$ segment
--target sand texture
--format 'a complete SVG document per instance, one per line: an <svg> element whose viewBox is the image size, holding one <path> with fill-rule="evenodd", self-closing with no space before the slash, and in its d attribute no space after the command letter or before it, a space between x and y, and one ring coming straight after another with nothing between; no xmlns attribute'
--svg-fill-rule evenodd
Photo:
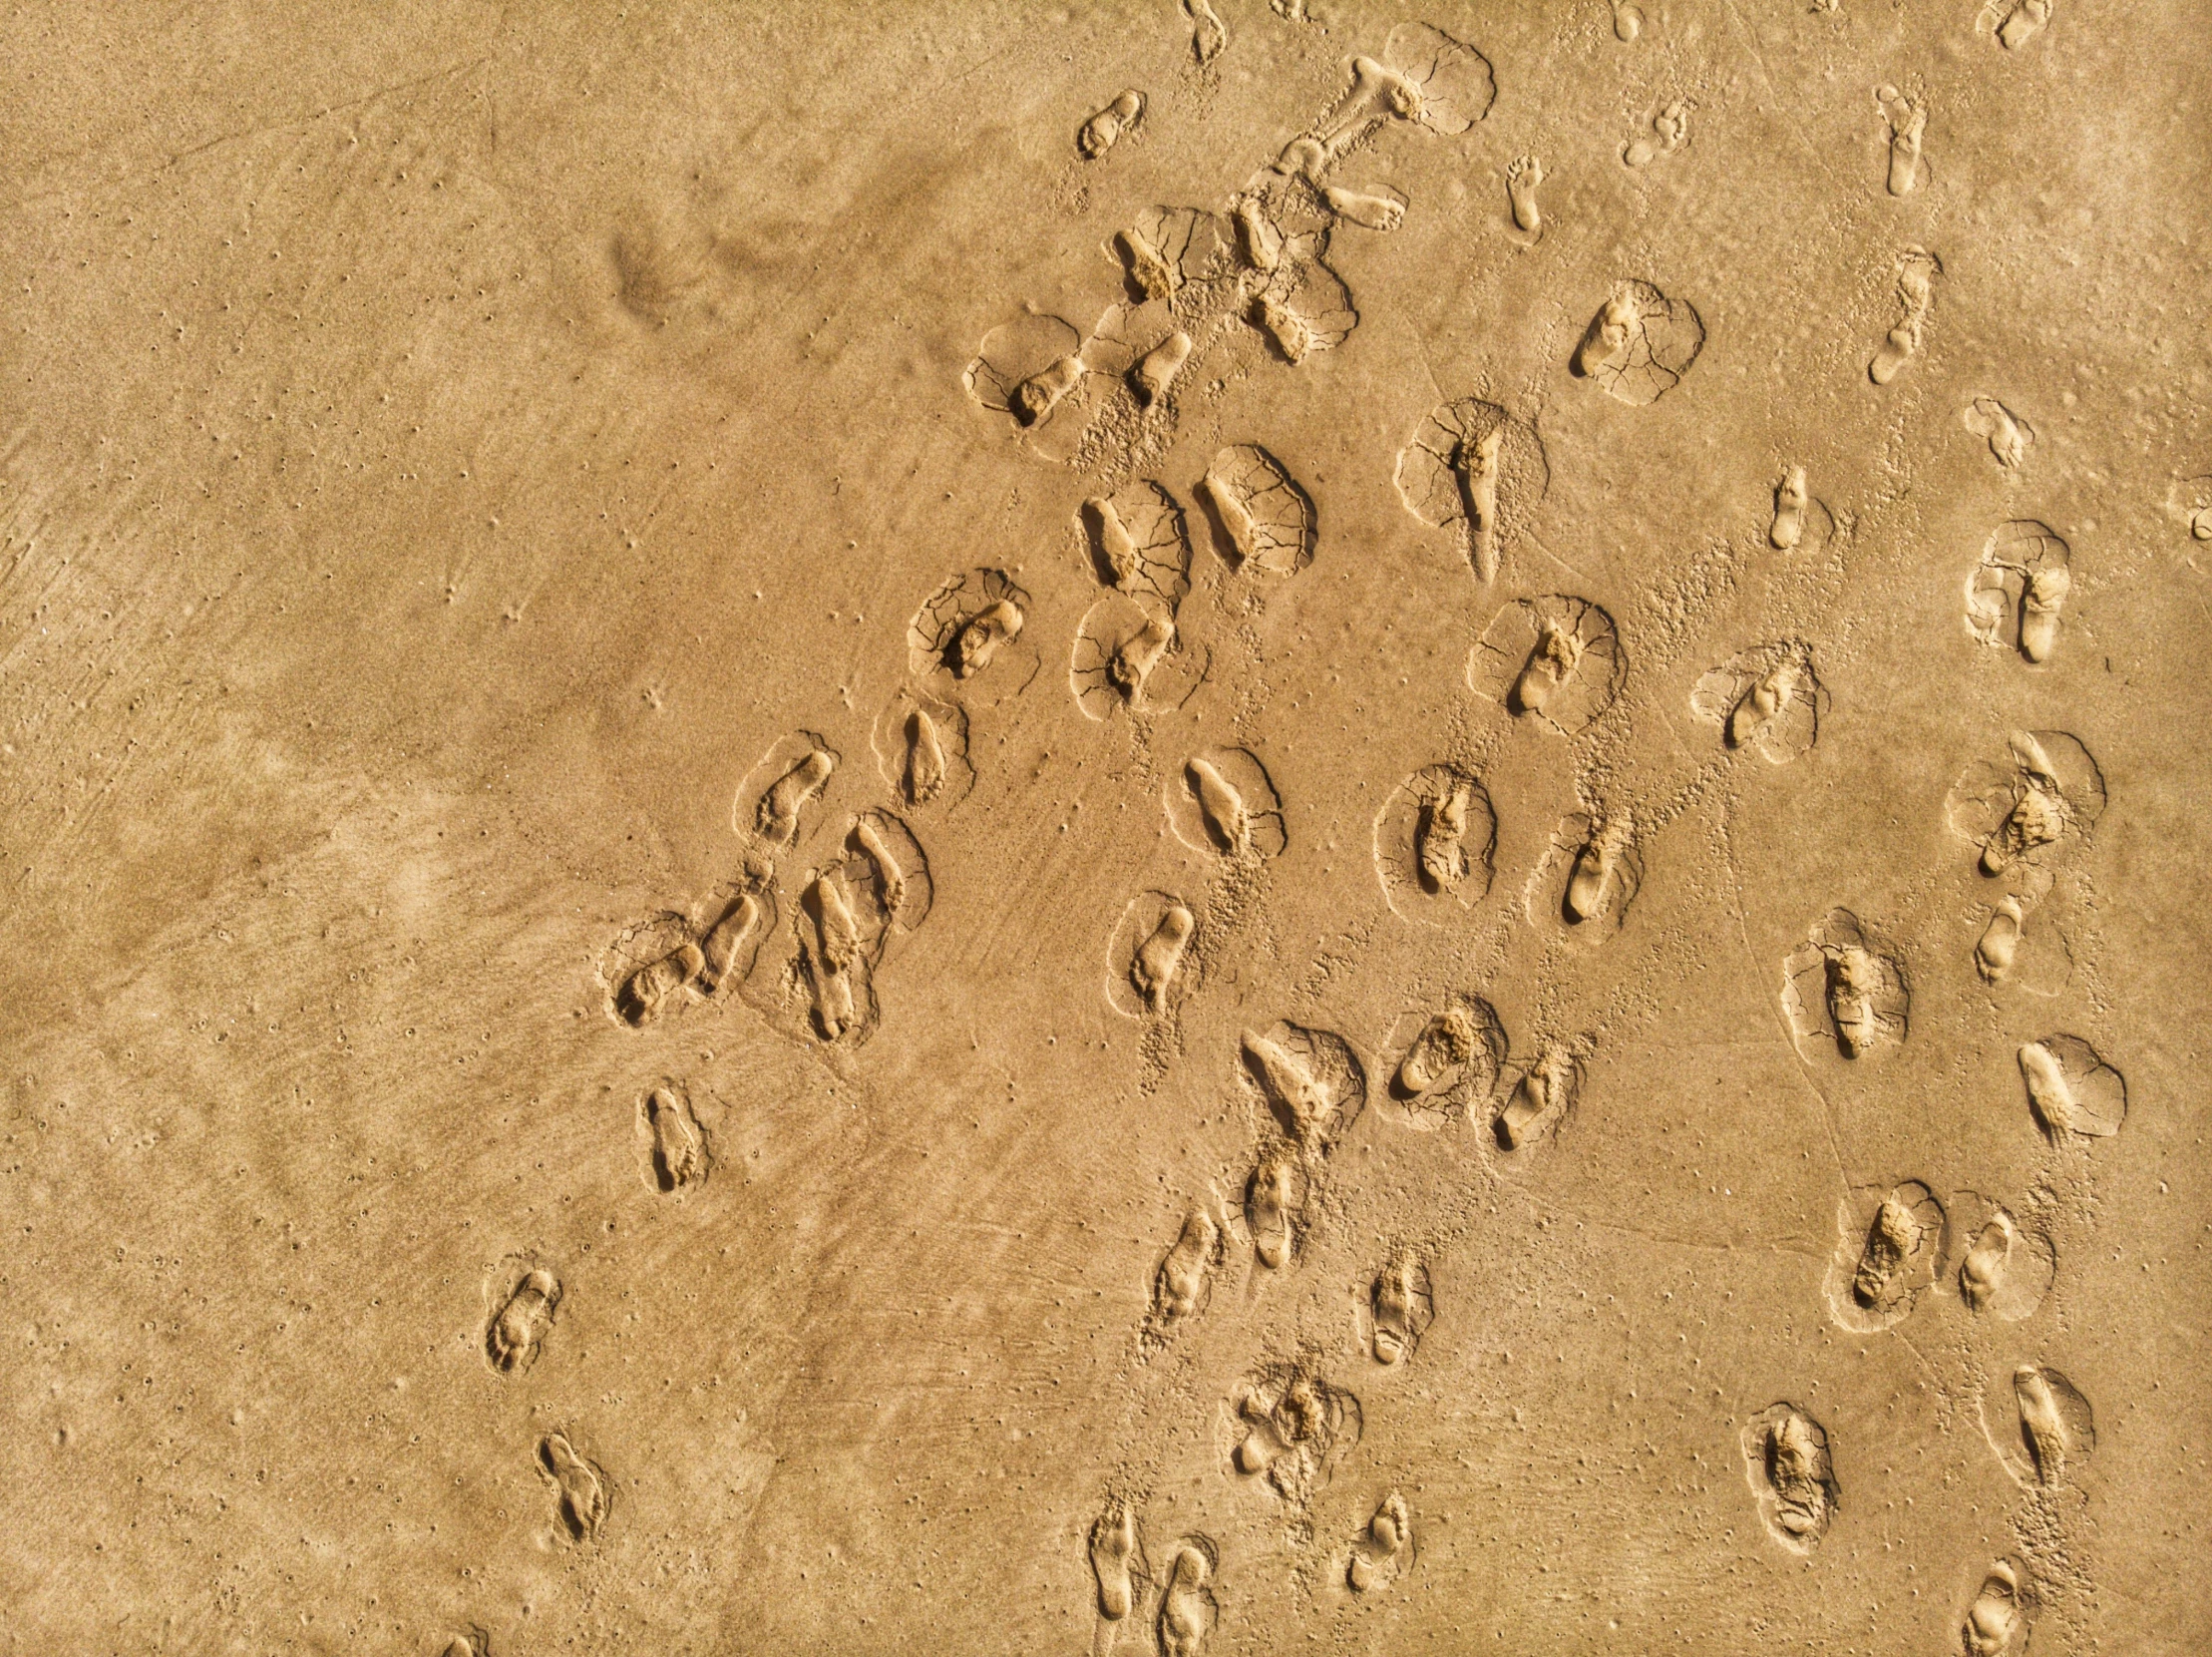
<svg viewBox="0 0 2212 1657"><path fill-rule="evenodd" d="M0 1001L0 1653L905 1653L2191 1656L2212 1650L2212 9L2201 0L1140 0L493 6L21 6L0 20L0 900L11 945Z"/></svg>

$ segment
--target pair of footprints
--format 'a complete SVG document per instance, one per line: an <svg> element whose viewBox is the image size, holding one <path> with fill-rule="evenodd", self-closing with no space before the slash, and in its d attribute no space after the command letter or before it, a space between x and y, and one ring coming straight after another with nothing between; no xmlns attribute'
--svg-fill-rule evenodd
<svg viewBox="0 0 2212 1657"><path fill-rule="evenodd" d="M1103 720L1119 707L1145 713L1181 706L1206 675L1206 654L1179 644L1176 615L1189 590L1192 550L1184 510L1162 484L1138 479L1107 495L1086 499L1078 517L1095 573L1111 593L1092 607L1079 624L1070 666L1071 687L1086 715ZM1276 457L1256 445L1233 445L1218 452L1196 487L1220 549L1234 568L1271 580L1294 575L1311 563L1316 520L1311 499Z"/></svg>
<svg viewBox="0 0 2212 1657"><path fill-rule="evenodd" d="M1096 1585L1096 1603L1103 1636L1094 1649L1110 1652L1113 1634L1125 1625L1150 1623L1162 1657L1200 1657L1218 1622L1219 1603L1214 1590L1220 1567L1219 1546L1209 1537L1196 1533L1178 1537L1157 1580L1143 1546L1135 1504L1116 1498L1092 1526L1087 1547Z"/></svg>
<svg viewBox="0 0 2212 1657"><path fill-rule="evenodd" d="M1554 1132L1580 1098L1583 1075L1582 1059L1570 1044L1554 1041L1540 1043L1533 1058L1503 1087L1508 1044L1500 1020L1487 1001L1456 993L1422 1023L1390 1074L1386 1112L1407 1126L1432 1131L1466 1118L1484 1124L1501 1152L1521 1152Z"/></svg>
<svg viewBox="0 0 2212 1657"><path fill-rule="evenodd" d="M2016 1323L2038 1310L2055 1279L2056 1258L2049 1236L2038 1226L2024 1226L2007 1207L1969 1193L1954 1199L1954 1206L1979 1215L1957 1228L1944 1203L1922 1181L1906 1180L1886 1190L1867 1208L1871 1190L1843 1202L1839 1211L1840 1241L1828 1284L1838 1322L1855 1333L1871 1333L1902 1321L1942 1275L1950 1239L1963 1233L1969 1239L1957 1256L1950 1275L1961 1301L1970 1312Z"/></svg>
<svg viewBox="0 0 2212 1657"><path fill-rule="evenodd" d="M553 1323L563 1293L556 1275L542 1266L527 1269L489 1322L484 1341L486 1356L499 1373L512 1374L533 1366ZM556 1523L571 1541L581 1543L596 1538L612 1502L612 1484L598 1464L579 1452L564 1432L553 1431L542 1437L536 1450L536 1463L552 1485Z"/></svg>

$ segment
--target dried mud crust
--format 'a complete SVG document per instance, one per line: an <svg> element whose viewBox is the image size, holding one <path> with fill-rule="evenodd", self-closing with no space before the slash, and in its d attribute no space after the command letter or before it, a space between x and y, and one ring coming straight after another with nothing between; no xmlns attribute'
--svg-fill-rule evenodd
<svg viewBox="0 0 2212 1657"><path fill-rule="evenodd" d="M1407 510L1424 523L1453 534L1476 577L1486 584L1495 578L1502 558L1526 532L1550 485L1550 471L1543 444L1533 426L1511 417L1503 407L1471 397L1436 406L1398 454L1394 484Z"/></svg>

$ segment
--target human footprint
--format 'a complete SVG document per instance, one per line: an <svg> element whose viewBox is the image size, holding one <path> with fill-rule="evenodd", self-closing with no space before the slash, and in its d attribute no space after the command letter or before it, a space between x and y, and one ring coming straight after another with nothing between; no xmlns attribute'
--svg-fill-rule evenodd
<svg viewBox="0 0 2212 1657"><path fill-rule="evenodd" d="M1413 1562L1413 1539L1407 1506L1400 1494L1394 1490L1383 1500L1369 1520L1365 1533L1354 1542L1347 1566L1347 1583L1354 1592L1364 1593L1397 1577Z"/></svg>
<svg viewBox="0 0 2212 1657"><path fill-rule="evenodd" d="M1631 168L1644 168L1660 157L1673 154L1686 142L1688 106L1684 100L1673 100L1662 107L1651 120L1651 133L1637 137L1623 149L1623 161Z"/></svg>
<svg viewBox="0 0 2212 1657"><path fill-rule="evenodd" d="M2017 1572L2009 1561L1999 1559L1990 1568L1962 1626L1962 1645L1967 1657L2002 1657L2011 1647L2023 1624L2023 1589Z"/></svg>
<svg viewBox="0 0 2212 1657"><path fill-rule="evenodd" d="M1288 1147L1278 1145L1269 1151L1257 1166L1248 1185L1246 1209L1258 1259L1271 1269L1280 1269L1287 1263L1293 1249L1304 1201L1305 1177L1297 1158Z"/></svg>
<svg viewBox="0 0 2212 1657"><path fill-rule="evenodd" d="M1927 315L1932 305L1935 278L1943 273L1941 262L1934 254L1918 246L1910 246L1900 256L1895 292L1902 312L1899 322L1891 328L1869 365L1869 377L1878 385L1890 384L1920 350Z"/></svg>
<svg viewBox="0 0 2212 1657"><path fill-rule="evenodd" d="M1395 192L1385 187L1379 192L1363 193L1337 187L1326 187L1322 194L1329 209L1338 216L1369 229L1385 232L1396 229L1402 221L1407 203Z"/></svg>
<svg viewBox="0 0 2212 1657"><path fill-rule="evenodd" d="M1530 235L1540 234L1543 226L1536 191L1542 185L1545 175L1539 158L1527 154L1509 163L1506 174L1506 183L1513 219L1519 229Z"/></svg>
<svg viewBox="0 0 2212 1657"><path fill-rule="evenodd" d="M1434 1316L1432 1291L1427 1271L1418 1256L1406 1250L1393 1256L1370 1286L1372 1327L1370 1347L1378 1364L1394 1365L1412 1355Z"/></svg>
<svg viewBox="0 0 2212 1657"><path fill-rule="evenodd" d="M1092 1528L1089 1539L1089 1555L1097 1585L1099 1616L1113 1622L1128 1617L1148 1576L1133 1507L1126 1499L1112 1500Z"/></svg>
<svg viewBox="0 0 2212 1657"><path fill-rule="evenodd" d="M2025 927L2027 908L2018 894L2007 894L1998 900L1990 923L1975 947L1975 962L1979 976L1987 983L1994 985L2004 982L2012 971Z"/></svg>
<svg viewBox="0 0 2212 1657"><path fill-rule="evenodd" d="M1927 114L1925 107L1890 84L1877 87L1874 98L1890 129L1887 188L1890 195L1901 198L1916 192L1928 173L1922 151Z"/></svg>
<svg viewBox="0 0 2212 1657"><path fill-rule="evenodd" d="M1994 397L1978 394L1962 412L1962 423L1969 432L1986 440L1993 456L2005 472L2019 469L2036 436L2029 423Z"/></svg>
<svg viewBox="0 0 2212 1657"><path fill-rule="evenodd" d="M1078 133L1077 148L1085 160L1095 160L1101 157L1126 133L1134 128L1141 119L1144 108L1144 96L1132 89L1123 91L1106 107L1088 119Z"/></svg>
<svg viewBox="0 0 2212 1657"><path fill-rule="evenodd" d="M1197 1540L1188 1538L1178 1546L1169 1564L1159 1610L1158 1634L1162 1657L1198 1657L1217 1622L1218 1606L1210 1587L1215 1565L1209 1553Z"/></svg>
<svg viewBox="0 0 2212 1657"><path fill-rule="evenodd" d="M1602 367L1618 364L1625 355L1640 321L1637 293L1630 285L1624 284L1614 290L1591 322L1571 361L1571 371L1578 377L1591 377Z"/></svg>
<svg viewBox="0 0 2212 1657"><path fill-rule="evenodd" d="M1798 465L1791 465L1774 492L1774 514L1769 532L1769 542L1776 550L1791 551L1801 544L1809 501L1805 468Z"/></svg>
<svg viewBox="0 0 2212 1657"><path fill-rule="evenodd" d="M1164 1258L1157 1274L1156 1300L1163 1323L1174 1323L1203 1311L1211 1290L1211 1272L1220 1254L1220 1230L1205 1209L1194 1209L1187 1218L1178 1239Z"/></svg>

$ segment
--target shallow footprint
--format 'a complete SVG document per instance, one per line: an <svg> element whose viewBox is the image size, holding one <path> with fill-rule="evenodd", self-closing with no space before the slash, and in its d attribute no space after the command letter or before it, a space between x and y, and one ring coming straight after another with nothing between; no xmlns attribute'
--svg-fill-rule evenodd
<svg viewBox="0 0 2212 1657"><path fill-rule="evenodd" d="M1081 712L1093 720L1105 720L1118 710L1149 716L1182 707L1204 682L1211 664L1210 650L1183 642L1170 613L1112 593L1094 604L1079 623L1071 654L1069 681Z"/></svg>
<svg viewBox="0 0 2212 1657"><path fill-rule="evenodd" d="M1679 382L1701 351L1705 331L1695 308L1686 301L1673 299L1650 282L1630 280L1618 283L1591 321L1569 364L1574 377L1591 379L1613 397L1635 406L1650 405Z"/></svg>
<svg viewBox="0 0 2212 1657"><path fill-rule="evenodd" d="M1331 1033L1280 1022L1260 1032L1248 1031L1242 1036L1240 1073L1257 1091L1283 1131L1308 1153L1325 1153L1332 1141L1353 1123L1365 1103L1365 1070L1344 1038Z"/></svg>
<svg viewBox="0 0 2212 1657"><path fill-rule="evenodd" d="M2101 772L2083 744L2069 733L2051 730L2014 730L2008 737L2008 763L1976 762L1954 784L1947 803L1947 818L1954 831L1980 848L1979 868L1987 876L2002 876L2022 863L2035 868L2054 861L2092 829L2108 798Z"/></svg>
<svg viewBox="0 0 2212 1657"><path fill-rule="evenodd" d="M1169 492L1156 482L1140 478L1107 495L1087 498L1079 515L1095 571L1102 583L1140 600L1148 599L1172 614L1189 592L1191 553L1184 513Z"/></svg>
<svg viewBox="0 0 2212 1657"><path fill-rule="evenodd" d="M1966 1657L2003 1657L2015 1648L2015 1638L2022 1635L2026 1622L2024 1589L2018 1570L2009 1560L2000 1559L1991 1565L1976 1596L1968 1610L1961 1628L1962 1649Z"/></svg>
<svg viewBox="0 0 2212 1657"><path fill-rule="evenodd" d="M1944 1254L1946 1215L1942 1204L1922 1181L1904 1181L1876 1196L1870 1190L1845 1198L1839 1209L1840 1238L1827 1281L1827 1295L1839 1325L1860 1334L1891 1327L1908 1315L1935 1279Z"/></svg>
<svg viewBox="0 0 2212 1657"><path fill-rule="evenodd" d="M963 383L971 398L986 409L1009 416L1017 427L1028 432L1044 426L1082 379L1081 334L1073 325L1058 317L1026 311L987 333L963 374Z"/></svg>
<svg viewBox="0 0 2212 1657"><path fill-rule="evenodd" d="M595 1538L605 1519L610 1505L609 1485L600 1468L577 1452L564 1433L551 1432L540 1441L537 1457L542 1470L554 1484L556 1518L570 1541L581 1543Z"/></svg>
<svg viewBox="0 0 2212 1657"><path fill-rule="evenodd" d="M1935 279L1943 273L1942 261L1924 247L1908 246L1899 256L1896 281L1896 298L1900 314L1899 321L1891 328L1869 364L1869 376L1876 385L1889 385L1921 350L1927 317L1932 307Z"/></svg>
<svg viewBox="0 0 2212 1657"><path fill-rule="evenodd" d="M1545 855L1528 885L1526 907L1532 923L1563 925L1572 936L1595 944L1619 932L1641 889L1645 869L1632 818L1626 811L1602 817L1579 811L1568 816L1552 836Z"/></svg>
<svg viewBox="0 0 2212 1657"><path fill-rule="evenodd" d="M2017 1368L2013 1380L2020 1435L2035 1481L2047 1485L2059 1481L2070 1460L2078 1460L2094 1450L2096 1441L2092 1410L2086 1398L2059 1373L2045 1366L2029 1364Z"/></svg>
<svg viewBox="0 0 2212 1657"><path fill-rule="evenodd" d="M1211 1542L1201 1537L1184 1537L1173 1549L1164 1579L1158 1617L1158 1635L1162 1657L1199 1657L1213 1632L1218 1616L1218 1604L1211 1587L1219 1558Z"/></svg>
<svg viewBox="0 0 2212 1657"><path fill-rule="evenodd" d="M1354 1543L1347 1563L1346 1580L1352 1591L1363 1594L1393 1581L1414 1563L1415 1549L1407 1506L1400 1493L1393 1491L1379 1504L1360 1537Z"/></svg>
<svg viewBox="0 0 2212 1657"><path fill-rule="evenodd" d="M1968 630L1984 643L2017 650L2029 662L2042 663L2054 650L2062 609L2071 587L2069 545L2046 525L2034 520L2015 520L1999 526L1992 534L1967 582L1965 605Z"/></svg>
<svg viewBox="0 0 2212 1657"><path fill-rule="evenodd" d="M1165 1329L1202 1313L1211 1297L1213 1275L1223 1253L1221 1229L1207 1211L1200 1207L1190 1212L1176 1242L1163 1258L1155 1274L1153 1311L1160 1326Z"/></svg>
<svg viewBox="0 0 2212 1657"><path fill-rule="evenodd" d="M1076 142L1079 154L1086 160L1097 160L1104 156L1122 136L1134 130L1142 120L1145 104L1143 95L1133 89L1126 89L1109 104L1085 121L1078 131Z"/></svg>
<svg viewBox="0 0 2212 1657"><path fill-rule="evenodd" d="M1548 1043L1524 1069L1491 1124L1498 1147L1509 1152L1522 1150L1554 1132L1579 1098L1583 1067L1570 1049L1560 1043Z"/></svg>
<svg viewBox="0 0 2212 1657"><path fill-rule="evenodd" d="M1115 1623L1126 1618L1140 1601L1149 1582L1149 1571L1143 1552L1133 1505L1123 1497L1111 1500L1090 1531L1088 1550L1097 1588L1098 1615Z"/></svg>
<svg viewBox="0 0 2212 1657"><path fill-rule="evenodd" d="M2024 1229L2007 1208L1992 1205L1985 1208L1986 1218L1972 1229L1956 1273L1961 1299L1971 1311L1992 1315L2006 1322L2019 1322L2038 1310L2055 1277L2055 1253L2047 1236L2038 1229Z"/></svg>
<svg viewBox="0 0 2212 1657"><path fill-rule="evenodd" d="M1659 158L1674 154L1688 141L1687 101L1676 99L1664 104L1651 118L1648 132L1639 135L1623 147L1622 158L1625 165L1633 169L1647 167Z"/></svg>
<svg viewBox="0 0 2212 1657"><path fill-rule="evenodd" d="M1582 731L1613 705L1626 671L1626 654L1609 614L1591 602L1562 594L1509 604L1494 617L1469 654L1467 680L1473 692L1498 702L1516 717L1530 717L1566 736Z"/></svg>
<svg viewBox="0 0 2212 1657"><path fill-rule="evenodd" d="M1794 1552L1809 1553L1829 1528L1840 1494L1833 1472L1828 1437L1821 1425L1794 1405L1778 1402L1748 1424L1742 1438L1745 1459L1762 1517L1773 1537Z"/></svg>
<svg viewBox="0 0 2212 1657"><path fill-rule="evenodd" d="M1039 666L1034 648L1021 641L1030 603L1029 595L999 569L976 569L946 580L912 619L908 631L910 670L918 678L940 673L955 681L968 681L1000 662L1001 691L1008 695L1027 685Z"/></svg>
<svg viewBox="0 0 2212 1657"><path fill-rule="evenodd" d="M1338 187L1323 187L1322 196L1330 211L1340 218L1368 229L1383 232L1395 230L1402 222L1407 204L1403 195L1392 187L1382 186L1371 192L1360 192Z"/></svg>
<svg viewBox="0 0 2212 1657"><path fill-rule="evenodd" d="M1199 484L1199 493L1212 514L1218 538L1235 566L1273 579L1292 575L1305 568L1313 556L1315 521L1311 499L1272 455L1256 446L1242 445L1221 449Z"/></svg>
<svg viewBox="0 0 2212 1657"><path fill-rule="evenodd" d="M2059 1033L2022 1045L2017 1056L2034 1115L2053 1140L2071 1133L2095 1138L2117 1135L2124 1121L2127 1103L2124 1077L2082 1037Z"/></svg>
<svg viewBox="0 0 2212 1657"><path fill-rule="evenodd" d="M1540 160L1532 155L1524 155L1509 163L1506 174L1506 184L1512 219L1518 229L1533 238L1541 235L1543 228L1541 209L1536 198L1536 192L1544 182L1545 175Z"/></svg>
<svg viewBox="0 0 2212 1657"><path fill-rule="evenodd" d="M1992 396L1978 395L1962 411L1962 422L1969 432L1984 439L2002 470L2009 473L2021 467L2035 438L2035 430L2024 419Z"/></svg>
<svg viewBox="0 0 2212 1657"><path fill-rule="evenodd" d="M1689 696L1692 709L1702 720L1719 725L1724 745L1732 750L1753 749L1770 764L1786 764L1814 747L1826 695L1812 664L1810 645L1794 640L1761 645L1741 652L1701 676Z"/></svg>
<svg viewBox="0 0 2212 1657"><path fill-rule="evenodd" d="M741 837L772 855L792 848L819 810L825 790L840 761L840 755L818 734L802 730L779 740L741 780L733 806L733 825Z"/></svg>
<svg viewBox="0 0 2212 1657"><path fill-rule="evenodd" d="M506 1374L529 1369L534 1363L553 1324L563 1292L555 1275L542 1267L534 1267L523 1274L488 1325L484 1342L486 1355L495 1368Z"/></svg>
<svg viewBox="0 0 2212 1657"><path fill-rule="evenodd" d="M901 687L878 715L871 742L883 777L902 805L911 810L947 809L961 802L973 787L975 774L968 758L968 716L959 705L909 687Z"/></svg>
<svg viewBox="0 0 2212 1657"><path fill-rule="evenodd" d="M1925 106L1893 85L1885 84L1875 89L1875 102L1889 128L1886 189L1891 196L1901 198L1915 193L1930 177L1923 150L1927 113Z"/></svg>
<svg viewBox="0 0 2212 1657"><path fill-rule="evenodd" d="M1177 838L1194 850L1237 859L1277 857L1287 847L1282 801L1262 763L1246 749L1215 749L1202 750L1165 782L1166 817Z"/></svg>
<svg viewBox="0 0 2212 1657"><path fill-rule="evenodd" d="M1377 1363L1389 1366L1411 1359L1434 1317L1433 1295L1428 1270L1418 1255L1408 1250L1398 1252L1389 1260L1368 1287L1369 1346Z"/></svg>
<svg viewBox="0 0 2212 1657"><path fill-rule="evenodd" d="M1395 484L1405 508L1424 523L1454 534L1479 581L1494 580L1501 558L1522 537L1535 509L1549 491L1550 473L1544 448L1531 425L1513 419L1502 406L1470 397L1437 405L1398 454Z"/></svg>
<svg viewBox="0 0 2212 1657"><path fill-rule="evenodd" d="M1260 1263L1272 1269L1282 1269L1292 1256L1303 1230L1305 1203L1310 1183L1300 1160L1291 1147L1278 1144L1263 1154L1247 1184L1246 1215Z"/></svg>
<svg viewBox="0 0 2212 1657"><path fill-rule="evenodd" d="M706 965L704 953L697 944L687 939L624 976L613 995L616 1012L625 1023L640 1028L683 999L685 991L701 977Z"/></svg>
<svg viewBox="0 0 2212 1657"><path fill-rule="evenodd" d="M639 1116L644 1131L651 1182L658 1191L667 1193L705 1180L711 1163L703 1133L689 1104L675 1088L664 1085L652 1088L640 1103Z"/></svg>
<svg viewBox="0 0 2212 1657"><path fill-rule="evenodd" d="M1782 1007L1801 1052L1831 1046L1846 1059L1856 1059L1903 1041L1909 1026L1910 992L1897 949L1848 910L1831 910L1783 964Z"/></svg>
<svg viewBox="0 0 2212 1657"><path fill-rule="evenodd" d="M1110 935L1107 950L1106 994L1116 1011L1133 1018L1161 1018L1170 1015L1197 984L1199 962L1192 947L1197 928L1195 913L1181 898L1163 891L1146 891L1130 901Z"/></svg>
<svg viewBox="0 0 2212 1657"><path fill-rule="evenodd" d="M1325 1382L1310 1361L1272 1365L1244 1385L1237 1400L1232 1464L1240 1474L1259 1477L1287 1501L1303 1508L1361 1437L1362 1414L1356 1397Z"/></svg>
<svg viewBox="0 0 2212 1657"><path fill-rule="evenodd" d="M1410 1023L1413 1029L1378 1106L1385 1116L1416 1131L1434 1131L1463 1119L1472 1108L1491 1099L1506 1052L1506 1038L1495 1009L1480 997L1453 992L1434 1013L1418 1012L1400 1019L1392 1039Z"/></svg>

